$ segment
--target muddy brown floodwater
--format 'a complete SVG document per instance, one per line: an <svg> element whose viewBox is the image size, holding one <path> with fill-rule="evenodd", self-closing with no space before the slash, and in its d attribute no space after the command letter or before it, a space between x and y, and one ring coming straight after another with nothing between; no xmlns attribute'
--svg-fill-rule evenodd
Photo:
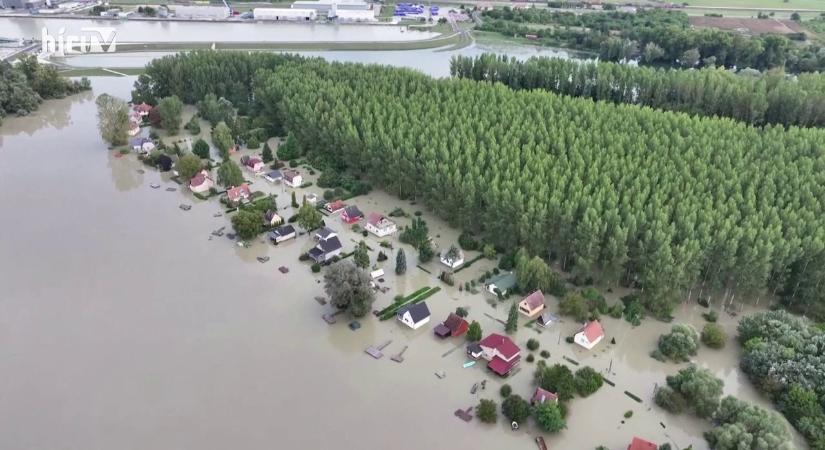
<svg viewBox="0 0 825 450"><path fill-rule="evenodd" d="M126 98L134 78L93 78L94 92L45 103L34 116L7 119L0 129L0 395L0 448L33 450L258 449L534 449L532 425L513 433L500 417L498 425L466 424L452 415L454 410L477 404L479 398L499 399L501 381L488 375L481 364L465 370L463 348L443 357L444 353L464 342L435 340L430 329L451 311L465 305L487 333L504 327L484 314L505 319L507 306L490 307L483 294L472 295L449 287L426 301L434 314L430 324L414 332L393 321L362 320L363 327L353 333L342 320L330 327L319 317L330 308L312 300L323 291L320 279L297 256L311 245L307 235L277 247L261 242L242 249L225 238L208 239L212 230L229 224L226 217L212 217L220 208L216 200L199 202L183 191L168 192L163 188L176 185L165 175L144 168L133 155L117 158L107 150L96 129L94 95L106 92ZM608 337L592 353L572 347L562 339L579 325L568 320L540 334L521 326L515 341L523 347L528 338L537 337L556 363L565 355L605 373L617 386L605 386L592 397L571 401L567 429L546 439L552 449L625 448L632 436L706 450L701 434L709 425L688 416L672 417L651 404L654 385L683 366L659 363L648 356L658 336L671 325L648 320L640 328L609 318L604 320ZM737 368L737 346L732 341L724 351L702 349L697 360L725 380L725 392L769 407ZM437 286L438 261L427 265L432 275L415 267L415 252L407 247L408 273L394 276L394 254L383 264L390 292L378 295L377 308L387 305L395 294L409 293L423 286ZM409 214L421 208L377 191L353 201L366 212L385 212L401 205ZM522 361L520 372L507 381L521 396L530 396L533 364ZM423 211L438 244L443 248L456 241L457 232ZM289 210L289 192L254 178L253 189L279 194L278 206ZM676 309L677 320L701 326L700 310L690 305ZM492 268L492 262L480 261L456 276L463 283ZM392 339L383 359L376 361L364 354L365 347ZM341 233L348 250L361 238L333 218L328 222ZM401 365L388 359L405 345L410 346ZM733 335L736 319L721 313L720 321ZM471 385L487 378L487 389L470 395ZM640 405L622 393L627 389L644 399ZM378 241L370 236L372 262L377 255ZM195 205L186 213L177 208L183 201ZM285 276L275 269L283 264L292 270ZM255 260L264 254L272 259L263 265ZM555 299L547 298L551 312L557 310ZM446 379L435 378L435 371L446 371ZM623 413L635 411L623 425ZM303 191L322 193L314 186ZM797 447L805 447L795 433Z"/></svg>

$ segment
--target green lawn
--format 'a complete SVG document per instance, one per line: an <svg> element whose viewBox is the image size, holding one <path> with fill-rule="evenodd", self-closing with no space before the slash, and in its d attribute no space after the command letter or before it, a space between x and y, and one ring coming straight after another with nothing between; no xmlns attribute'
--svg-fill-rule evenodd
<svg viewBox="0 0 825 450"><path fill-rule="evenodd" d="M821 0L789 0L786 2L783 0L685 0L689 6L708 7L725 7L748 8L761 8L768 9L772 8L783 9L809 9L825 11L825 1Z"/></svg>
<svg viewBox="0 0 825 450"><path fill-rule="evenodd" d="M715 9L692 8L683 10L690 16L703 16L706 14L720 14L725 17L738 18L756 18L760 11L750 10L725 10ZM793 11L778 11L774 13L773 18L780 19L789 19ZM803 20L819 17L820 13L816 12L804 12L799 13Z"/></svg>

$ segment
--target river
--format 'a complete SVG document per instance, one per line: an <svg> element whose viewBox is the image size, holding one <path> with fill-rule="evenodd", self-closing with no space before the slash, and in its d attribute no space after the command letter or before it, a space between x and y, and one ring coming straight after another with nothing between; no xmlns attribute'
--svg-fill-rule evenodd
<svg viewBox="0 0 825 450"><path fill-rule="evenodd" d="M408 274L393 275L394 257L382 264L390 291L377 297L376 308L389 304L393 297L428 285L445 288L427 301L433 313L431 324L412 332L395 323L365 318L359 331L348 330L345 319L330 327L319 316L330 309L312 300L322 292L321 275L313 275L297 256L312 245L306 236L277 247L258 241L245 250L224 238L209 239L210 231L228 224L216 201L196 201L188 193L163 189L178 186L163 175L142 166L133 155L117 157L102 143L96 128L94 97L104 92L127 98L135 77L93 77L93 92L47 102L30 117L7 118L0 128L0 263L0 374L0 448L36 450L255 449L533 449L534 426L511 432L500 416L498 425L466 424L452 415L454 410L477 404L479 397L501 401L498 390L502 383L478 367L464 369L462 348L443 358L442 354L462 343L434 339L430 328L458 306L465 306L487 333L504 328L488 316L506 318L504 306L493 308L484 297L449 288L414 265L415 251L407 247ZM706 423L690 417L668 415L652 404L653 386L685 365L663 364L647 356L669 324L648 320L640 328L606 317L607 339L590 353L563 342L579 326L570 319L541 334L521 326L515 340L523 348L528 337L538 338L554 364L566 356L603 372L617 384L571 402L566 431L547 437L550 448L579 450L603 445L612 450L625 449L633 435L703 450ZM697 360L725 381L725 393L770 407L738 369L738 347L732 340L724 351L701 349ZM400 205L409 213L423 208L376 191L353 200L363 211L385 213ZM458 232L423 210L433 236L442 248L456 241ZM524 398L532 394L532 364L522 361L522 370L507 381ZM256 178L253 189L276 194L284 216L292 214L288 192ZM686 304L675 310L676 320L702 326L701 307ZM458 275L459 283L477 278L493 264L483 259ZM333 218L329 223L341 233L347 250L362 238ZM364 347L393 340L378 362L363 354ZM720 322L733 336L737 319L720 313ZM409 344L403 365L388 359ZM470 395L471 385L488 378L487 389ZM379 242L370 236L371 260L375 262ZM644 400L640 405L622 393L628 389ZM180 211L179 203L193 203L192 211ZM548 296L549 310L557 312L557 302ZM272 259L263 265L254 259L264 254ZM275 269L283 264L291 269L285 276ZM444 370L448 376L440 381L433 373ZM798 448L806 448L797 434L793 435ZM436 275L438 262L425 265ZM322 193L313 186L302 191Z"/></svg>
<svg viewBox="0 0 825 450"><path fill-rule="evenodd" d="M128 20L39 18L21 17L12 18L0 17L0 36L13 39L28 38L40 39L45 28L51 36L58 36L61 30L65 30L65 35L89 35L81 29L89 27L112 27L116 29L117 43L196 42L372 42L409 41L429 39L440 35L434 32L408 30L404 27L387 25L291 23L277 22L205 22Z"/></svg>

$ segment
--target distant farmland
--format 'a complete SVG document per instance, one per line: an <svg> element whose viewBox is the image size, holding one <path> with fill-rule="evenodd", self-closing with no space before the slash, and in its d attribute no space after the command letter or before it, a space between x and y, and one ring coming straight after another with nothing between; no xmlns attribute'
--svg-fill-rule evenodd
<svg viewBox="0 0 825 450"><path fill-rule="evenodd" d="M690 24L696 27L707 28L715 28L725 30L732 30L746 32L750 34L763 34L770 33L785 34L800 33L805 31L803 27L798 23L790 20L766 19L741 18L731 17L717 17L691 16L689 19Z"/></svg>

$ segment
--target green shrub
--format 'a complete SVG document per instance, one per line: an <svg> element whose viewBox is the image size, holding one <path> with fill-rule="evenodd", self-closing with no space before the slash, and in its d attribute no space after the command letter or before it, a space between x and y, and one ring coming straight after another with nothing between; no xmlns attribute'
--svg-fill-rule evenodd
<svg viewBox="0 0 825 450"><path fill-rule="evenodd" d="M512 387L508 384L503 384L500 389L500 395L505 398L509 396L512 392Z"/></svg>
<svg viewBox="0 0 825 450"><path fill-rule="evenodd" d="M528 363L532 363L535 359L533 354L528 354L527 358L526 356L526 360Z"/></svg>
<svg viewBox="0 0 825 450"><path fill-rule="evenodd" d="M540 352L540 356L545 359L546 359L550 357L550 352L547 350L543 350Z"/></svg>
<svg viewBox="0 0 825 450"><path fill-rule="evenodd" d="M321 267L320 264L316 263L314 263L313 265L312 263L311 269L313 273L317 273L321 271Z"/></svg>
<svg viewBox="0 0 825 450"><path fill-rule="evenodd" d="M539 341L533 338L529 338L526 345L529 351L535 351L539 348L540 344Z"/></svg>
<svg viewBox="0 0 825 450"><path fill-rule="evenodd" d="M716 311L714 310L710 310L709 312L705 313L702 314L703 318L708 322L715 323L718 319L718 315Z"/></svg>
<svg viewBox="0 0 825 450"><path fill-rule="evenodd" d="M703 328L701 335L701 341L710 348L719 349L723 348L726 344L727 336L722 327L715 323L707 323Z"/></svg>
<svg viewBox="0 0 825 450"><path fill-rule="evenodd" d="M633 415L633 411L631 410L629 410L624 413L624 418L628 419L632 417Z"/></svg>

